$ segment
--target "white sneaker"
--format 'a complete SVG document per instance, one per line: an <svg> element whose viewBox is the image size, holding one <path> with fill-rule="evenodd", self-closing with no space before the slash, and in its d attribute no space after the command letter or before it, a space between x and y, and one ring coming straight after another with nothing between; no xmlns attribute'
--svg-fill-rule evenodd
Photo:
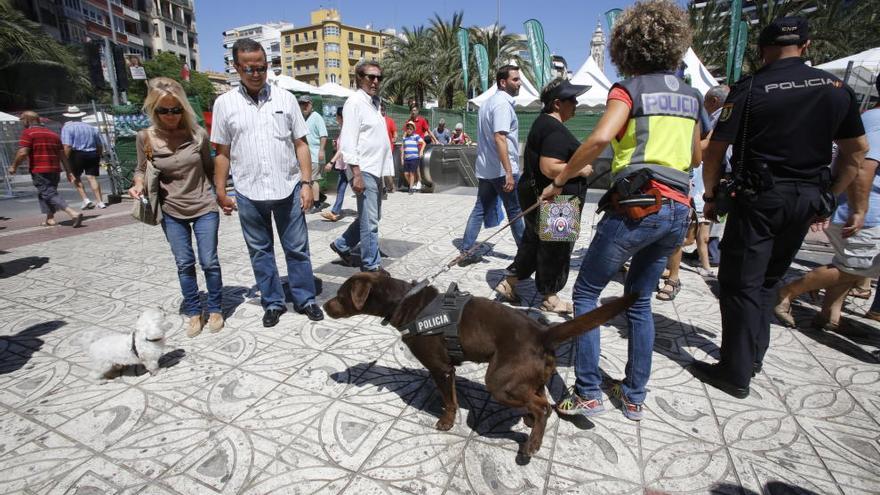
<svg viewBox="0 0 880 495"><path fill-rule="evenodd" d="M414 185L413 190L421 190L422 188L422 183L419 181Z"/></svg>
<svg viewBox="0 0 880 495"><path fill-rule="evenodd" d="M97 204L97 208L102 209L108 208L107 207L107 205L103 202L98 202Z"/></svg>
<svg viewBox="0 0 880 495"><path fill-rule="evenodd" d="M83 200L81 209L85 210L87 209L91 209L95 207L95 205L91 200L87 199Z"/></svg>

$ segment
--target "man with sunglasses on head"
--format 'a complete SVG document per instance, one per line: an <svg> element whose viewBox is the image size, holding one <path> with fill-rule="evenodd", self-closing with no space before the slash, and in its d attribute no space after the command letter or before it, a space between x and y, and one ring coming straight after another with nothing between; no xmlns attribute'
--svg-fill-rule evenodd
<svg viewBox="0 0 880 495"><path fill-rule="evenodd" d="M337 253L346 265L352 265L351 252L360 243L361 271L381 271L379 244L379 221L381 217L382 189L382 176L393 175L393 159L385 120L381 113L379 93L383 73L378 63L371 61L361 61L355 69L358 91L348 98L343 108L343 124L339 138L339 149L345 162L349 165L352 174L351 185L357 196L358 216L342 235L330 244L330 249Z"/></svg>
<svg viewBox="0 0 880 495"><path fill-rule="evenodd" d="M305 138L308 132L300 107L292 94L267 84L267 64L265 51L260 44L245 37L235 42L232 49L234 64L241 80L241 85L220 96L214 104L211 141L217 146L214 180L218 203L227 216L238 206L239 218L265 313L262 322L265 327L275 326L286 309L284 293L275 260L272 221L273 216L286 260L289 285L296 311L315 321L323 320L323 312L315 302L316 293L309 249L305 212L313 206L312 181L312 167L309 146ZM234 179L235 198L228 196L225 187L230 170Z"/></svg>

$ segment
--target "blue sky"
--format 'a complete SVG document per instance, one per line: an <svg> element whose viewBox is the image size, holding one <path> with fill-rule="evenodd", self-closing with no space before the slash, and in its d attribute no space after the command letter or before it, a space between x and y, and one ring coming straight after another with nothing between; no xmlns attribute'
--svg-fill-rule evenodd
<svg viewBox="0 0 880 495"><path fill-rule="evenodd" d="M287 21L299 26L309 25L309 12L322 7L338 8L344 23L357 26L369 24L378 29L428 25L428 20L436 13L449 20L455 11L464 10L464 25L488 26L497 20L498 0L435 0L431 1L395 0L326 0L322 1L292 0L281 2L274 0L195 0L195 12L201 55L201 64L203 69L223 71L222 32L226 29L246 24L274 21ZM547 43L553 53L564 56L573 72L584 62L589 51L589 42L598 20L602 21L603 29L608 35L603 13L611 8L623 8L635 2L619 0L543 1L539 0L501 0L501 23L510 31L524 33L523 22L534 17L543 23ZM612 81L616 79L613 66L607 60L606 73Z"/></svg>

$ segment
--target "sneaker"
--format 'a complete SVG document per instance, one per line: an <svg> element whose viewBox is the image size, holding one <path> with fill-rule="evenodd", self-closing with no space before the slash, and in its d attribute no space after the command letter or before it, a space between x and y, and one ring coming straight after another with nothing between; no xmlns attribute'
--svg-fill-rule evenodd
<svg viewBox="0 0 880 495"><path fill-rule="evenodd" d="M85 210L87 209L91 209L95 207L95 205L91 200L85 199L87 200L83 200L82 204L81 209Z"/></svg>
<svg viewBox="0 0 880 495"><path fill-rule="evenodd" d="M211 333L216 333L220 331L225 325L225 321L221 313L210 313L207 323L207 327L208 327Z"/></svg>
<svg viewBox="0 0 880 495"><path fill-rule="evenodd" d="M631 402L625 395L622 389L622 385L618 382L613 385L609 392L609 396L618 400L621 402L622 410L625 417L633 421L640 421L643 417L643 409L642 404L636 404Z"/></svg>
<svg viewBox="0 0 880 495"><path fill-rule="evenodd" d="M108 208L107 207L107 205L103 202L98 202L97 204L97 208L102 209Z"/></svg>
<svg viewBox="0 0 880 495"><path fill-rule="evenodd" d="M422 188L422 184L420 181L416 183L412 189L415 191L420 191Z"/></svg>
<svg viewBox="0 0 880 495"><path fill-rule="evenodd" d="M187 328L186 335L191 338L199 335L202 331L204 323L201 315L194 315L189 318Z"/></svg>
<svg viewBox="0 0 880 495"><path fill-rule="evenodd" d="M576 415L582 415L586 417L590 417L598 415L606 411L602 399L585 399L576 394L572 388L568 396L556 406L558 414L571 416Z"/></svg>

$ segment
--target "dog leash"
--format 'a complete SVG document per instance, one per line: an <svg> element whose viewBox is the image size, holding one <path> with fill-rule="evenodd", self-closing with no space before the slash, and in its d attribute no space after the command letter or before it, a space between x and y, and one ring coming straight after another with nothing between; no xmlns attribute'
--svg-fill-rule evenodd
<svg viewBox="0 0 880 495"><path fill-rule="evenodd" d="M459 254L438 271L432 275L418 282L401 298L399 303L395 307L389 314L393 315L398 307L407 299L416 294L431 284L437 277L446 272L463 260L469 257L479 249L483 245L504 230L542 204L543 201L539 198L536 202L521 212L491 235L468 250ZM610 168L597 176L585 186L587 190L596 182L610 172ZM390 316L382 319L381 323L383 326L389 323Z"/></svg>

